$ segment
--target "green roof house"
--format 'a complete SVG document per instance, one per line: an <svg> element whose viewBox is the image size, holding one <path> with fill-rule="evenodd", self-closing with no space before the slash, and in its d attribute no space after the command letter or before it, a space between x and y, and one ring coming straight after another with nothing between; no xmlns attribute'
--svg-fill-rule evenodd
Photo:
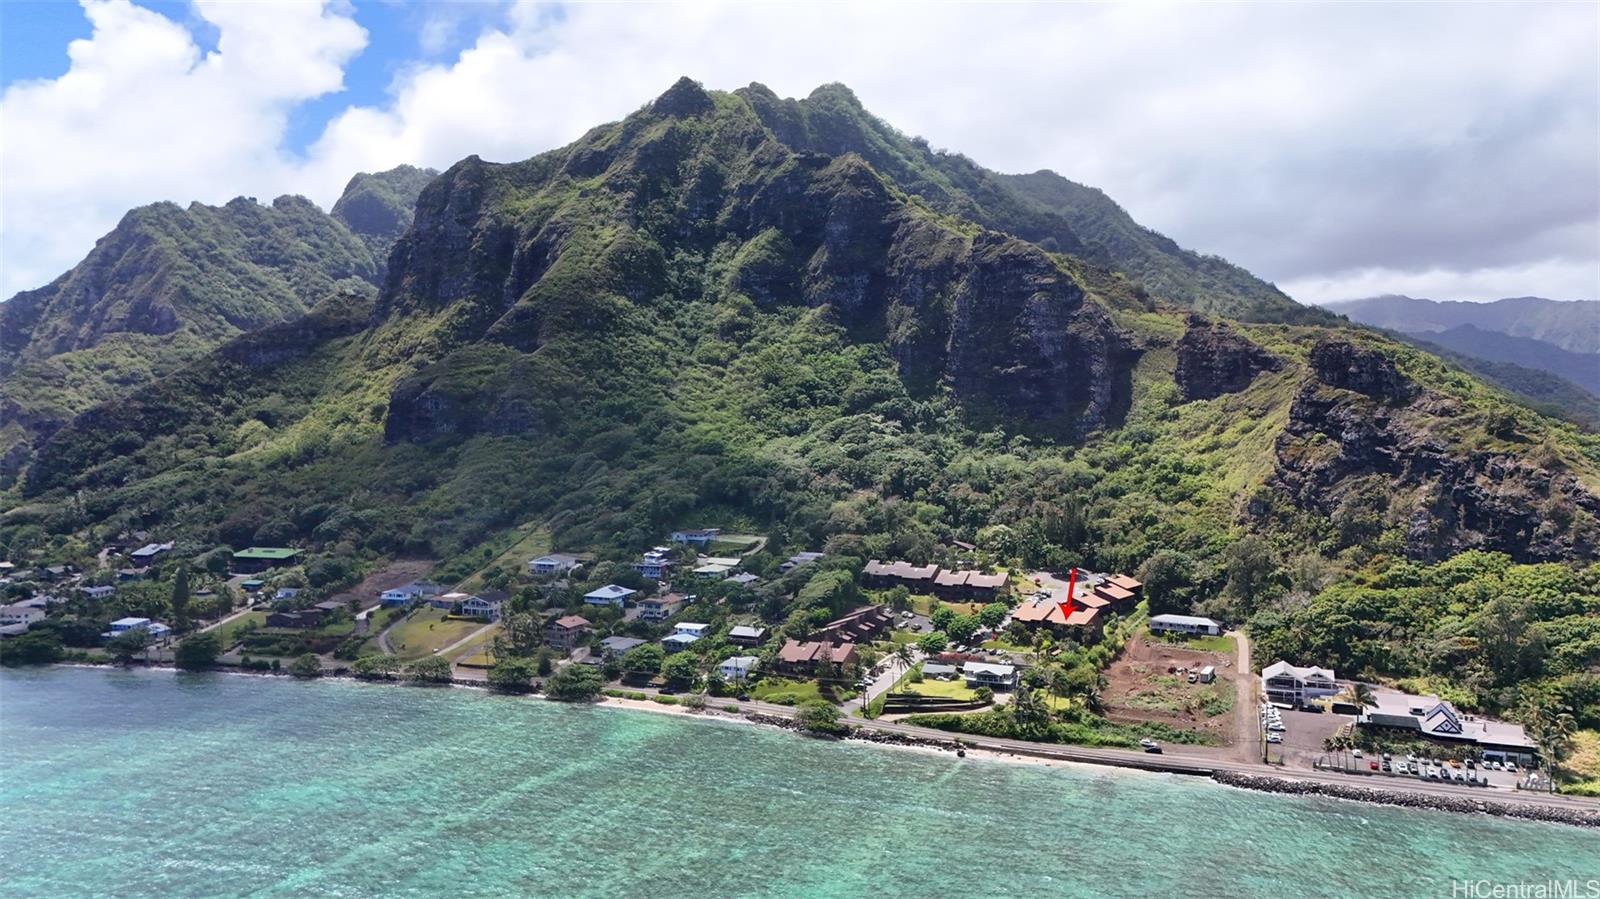
<svg viewBox="0 0 1600 899"><path fill-rule="evenodd" d="M252 547L232 553L232 570L236 573L254 573L264 571L273 567L293 564L302 551L298 549L275 547Z"/></svg>

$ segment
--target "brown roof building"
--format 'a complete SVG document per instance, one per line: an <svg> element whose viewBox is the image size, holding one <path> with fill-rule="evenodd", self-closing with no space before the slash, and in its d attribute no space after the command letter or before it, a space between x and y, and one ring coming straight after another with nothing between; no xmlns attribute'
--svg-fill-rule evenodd
<svg viewBox="0 0 1600 899"><path fill-rule="evenodd" d="M778 669L789 673L814 674L819 664L830 662L842 666L847 666L859 660L859 656L854 645L850 643L833 644L825 641L813 641L801 642L789 640L780 648L777 658Z"/></svg>
<svg viewBox="0 0 1600 899"><path fill-rule="evenodd" d="M584 617L577 615L568 615L556 619L547 626L545 632L546 641L552 646L570 651L592 628L591 623Z"/></svg>
<svg viewBox="0 0 1600 899"><path fill-rule="evenodd" d="M865 642L876 638L889 628L893 621L893 612L886 607L877 605L868 605L856 609L824 625L813 634L813 639L847 643Z"/></svg>

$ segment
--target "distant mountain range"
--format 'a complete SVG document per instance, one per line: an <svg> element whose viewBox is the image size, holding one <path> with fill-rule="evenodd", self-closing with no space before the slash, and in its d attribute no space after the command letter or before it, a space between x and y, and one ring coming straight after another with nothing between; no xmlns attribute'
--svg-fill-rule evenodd
<svg viewBox="0 0 1600 899"><path fill-rule="evenodd" d="M1376 297L1325 304L1327 308L1363 323L1411 334L1447 332L1462 326L1542 341L1575 353L1600 353L1600 301L1560 301L1534 297L1507 298L1485 303L1423 299L1399 295L1385 295Z"/></svg>
<svg viewBox="0 0 1600 899"><path fill-rule="evenodd" d="M1489 380L1544 403L1570 404L1574 396L1560 385L1517 369L1530 369L1557 377L1600 399L1600 301L1557 301L1534 297L1509 298L1486 303L1443 301L1389 295L1329 304L1325 307L1362 323L1394 331L1426 343L1429 349L1447 351L1456 361ZM1585 409L1571 409L1580 418L1588 417ZM1474 365L1474 359L1494 365Z"/></svg>

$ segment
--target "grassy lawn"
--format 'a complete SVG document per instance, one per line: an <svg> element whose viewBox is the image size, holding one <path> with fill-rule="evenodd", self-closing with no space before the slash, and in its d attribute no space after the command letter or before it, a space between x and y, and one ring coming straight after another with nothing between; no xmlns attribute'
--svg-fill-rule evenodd
<svg viewBox="0 0 1600 899"><path fill-rule="evenodd" d="M1196 650L1221 653L1231 656L1236 655L1236 645L1234 637L1226 634L1216 636L1190 636L1172 645ZM1161 635L1147 634L1148 639L1155 643L1163 643L1165 638Z"/></svg>
<svg viewBox="0 0 1600 899"><path fill-rule="evenodd" d="M1574 735L1569 755L1563 764L1563 772L1570 779L1562 790L1600 798L1600 730L1579 730Z"/></svg>
<svg viewBox="0 0 1600 899"><path fill-rule="evenodd" d="M252 622L259 628L263 626L268 613L263 610L257 610L240 617L219 628L217 632L224 648L230 645L237 637L238 632Z"/></svg>
<svg viewBox="0 0 1600 899"><path fill-rule="evenodd" d="M765 679L751 687L750 692L752 699L781 704L796 704L809 701L823 699L820 693L818 684L813 681L797 681L779 678Z"/></svg>
<svg viewBox="0 0 1600 899"><path fill-rule="evenodd" d="M484 572L498 565L514 572L526 572L527 561L551 551L549 532L540 523L531 522L518 527L513 543L481 569L468 577L460 584L459 589L464 592L473 592L483 588L482 577Z"/></svg>
<svg viewBox="0 0 1600 899"><path fill-rule="evenodd" d="M348 618L344 620L323 625L315 630L316 634L327 636L348 636L354 631L354 622Z"/></svg>
<svg viewBox="0 0 1600 899"><path fill-rule="evenodd" d="M924 636L927 635L923 632L919 632L903 629L890 631L890 641L893 646L898 646L908 644L914 644Z"/></svg>
<svg viewBox="0 0 1600 899"><path fill-rule="evenodd" d="M711 541L703 552L709 556L737 556L749 551L762 539L756 535L721 535L716 539Z"/></svg>
<svg viewBox="0 0 1600 899"><path fill-rule="evenodd" d="M925 696L940 697L964 701L975 700L975 691L965 686L964 680L955 680L925 679L919 683L904 682L898 686L904 692L910 692Z"/></svg>
<svg viewBox="0 0 1600 899"><path fill-rule="evenodd" d="M409 661L429 656L436 650L457 642L484 625L481 621L466 619L446 619L446 612L440 609L424 608L399 624L389 636L398 658Z"/></svg>

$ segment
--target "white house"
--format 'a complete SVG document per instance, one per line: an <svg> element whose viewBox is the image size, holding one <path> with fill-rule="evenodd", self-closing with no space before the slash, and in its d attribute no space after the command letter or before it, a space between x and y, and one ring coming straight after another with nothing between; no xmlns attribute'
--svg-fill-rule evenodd
<svg viewBox="0 0 1600 899"><path fill-rule="evenodd" d="M110 631L100 635L108 639L131 631L140 630L147 632L152 639L159 639L170 635L171 629L166 625L140 617L126 617L112 622Z"/></svg>
<svg viewBox="0 0 1600 899"><path fill-rule="evenodd" d="M1309 700L1334 695L1340 690L1334 670L1313 666L1307 667L1295 666L1281 660L1263 668L1261 675L1263 689L1269 701L1299 706L1303 705Z"/></svg>
<svg viewBox="0 0 1600 899"><path fill-rule="evenodd" d="M676 624L674 628L674 633L698 638L706 636L710 629L710 625L705 623L685 623Z"/></svg>
<svg viewBox="0 0 1600 899"><path fill-rule="evenodd" d="M18 603L0 607L0 626L21 625L27 627L36 622L42 620L47 616L45 610L36 606Z"/></svg>
<svg viewBox="0 0 1600 899"><path fill-rule="evenodd" d="M481 618L491 621L497 621L500 617L504 600L494 597L482 595L472 595L461 603L461 613L467 616Z"/></svg>
<svg viewBox="0 0 1600 899"><path fill-rule="evenodd" d="M1171 633L1217 635L1222 634L1223 626L1213 619L1202 617L1171 614L1155 615L1149 619L1149 627L1152 633Z"/></svg>
<svg viewBox="0 0 1600 899"><path fill-rule="evenodd" d="M704 547L717 538L721 530L717 528L702 528L698 529L674 530L671 535L671 543L689 544Z"/></svg>
<svg viewBox="0 0 1600 899"><path fill-rule="evenodd" d="M458 604L464 603L472 597L468 594L461 592L448 592L431 597L427 602L430 607L447 611L451 610Z"/></svg>
<svg viewBox="0 0 1600 899"><path fill-rule="evenodd" d="M530 560L527 564L531 575L542 576L554 575L570 571L579 565L582 561L575 555L564 553L553 553Z"/></svg>
<svg viewBox="0 0 1600 899"><path fill-rule="evenodd" d="M109 585L95 585L80 588L81 592L90 599L103 599L111 596L114 592L115 588Z"/></svg>
<svg viewBox="0 0 1600 899"><path fill-rule="evenodd" d="M968 687L988 686L992 689L1011 689L1016 683L1015 666L1007 664L995 664L968 661L962 667ZM926 666L923 672L926 676Z"/></svg>
<svg viewBox="0 0 1600 899"><path fill-rule="evenodd" d="M718 665L717 671L724 680L730 682L742 682L748 679L757 667L759 660L757 656L736 656L725 660Z"/></svg>
<svg viewBox="0 0 1600 899"><path fill-rule="evenodd" d="M615 584L609 584L585 594L584 599L585 603L591 605L610 605L619 608L623 608L627 599L635 595L638 591Z"/></svg>
<svg viewBox="0 0 1600 899"><path fill-rule="evenodd" d="M696 636L680 633L675 633L666 637L661 641L666 652L670 654L688 649L690 645L700 639Z"/></svg>
<svg viewBox="0 0 1600 899"><path fill-rule="evenodd" d="M381 604L385 606L405 606L410 605L417 601L438 595L444 591L440 585L425 581L415 581L408 584L381 592L379 596Z"/></svg>

